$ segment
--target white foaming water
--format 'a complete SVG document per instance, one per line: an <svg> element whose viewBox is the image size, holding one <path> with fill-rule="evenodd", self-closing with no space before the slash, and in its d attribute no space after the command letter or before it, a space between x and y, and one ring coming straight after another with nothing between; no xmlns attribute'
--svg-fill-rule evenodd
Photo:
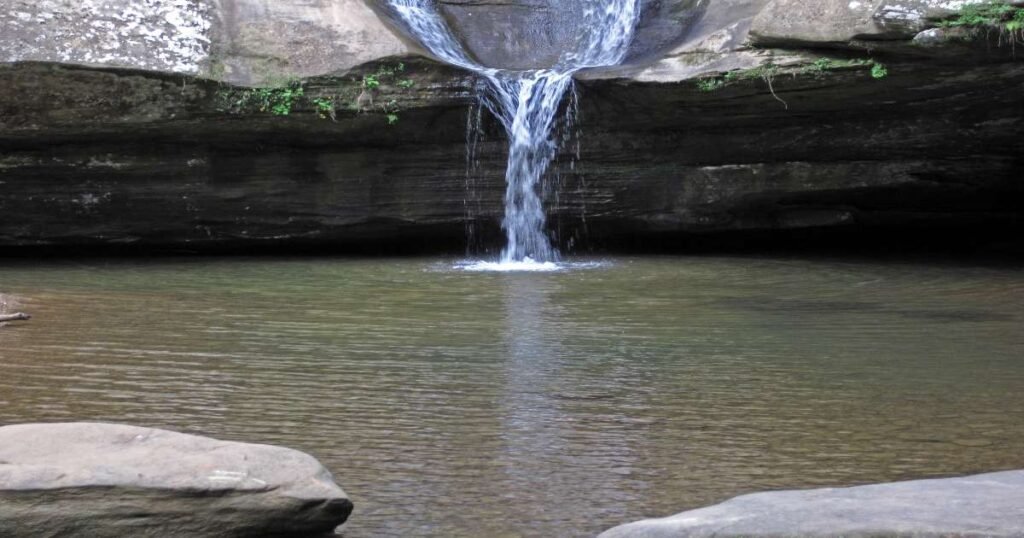
<svg viewBox="0 0 1024 538"><path fill-rule="evenodd" d="M581 0L582 10L579 26L583 34L575 50L566 50L553 68L524 71L504 71L483 66L470 58L436 9L436 0L386 0L394 12L403 20L415 37L437 57L453 65L476 72L487 80L487 88L484 103L504 126L510 143L506 180L505 213L502 225L507 241L499 263L480 262L491 270L553 270L559 260L559 254L546 233L546 218L538 186L558 151L557 145L551 138L552 127L562 98L572 83L572 75L580 69L616 65L622 61L632 40L638 14L638 0Z"/></svg>
<svg viewBox="0 0 1024 538"><path fill-rule="evenodd" d="M506 262L502 261L495 262L474 260L469 260L456 263L453 267L457 270L469 272L533 273L558 272L572 270L595 269L610 266L609 262L598 261L588 262L540 262L527 258L521 261Z"/></svg>

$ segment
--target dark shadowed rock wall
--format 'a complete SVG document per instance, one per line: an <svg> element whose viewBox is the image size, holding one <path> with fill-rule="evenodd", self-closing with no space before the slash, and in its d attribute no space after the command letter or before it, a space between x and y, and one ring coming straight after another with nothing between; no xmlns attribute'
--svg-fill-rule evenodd
<svg viewBox="0 0 1024 538"><path fill-rule="evenodd" d="M415 44L389 33L328 61L274 40L299 35L263 26L287 22L292 29L331 27L308 35L342 36L368 19L389 32L367 7L350 8L324 0L311 15L309 5L268 7L238 0L229 11L208 8L207 48L178 62L183 69L163 68L121 55L105 63L59 56L60 50L17 54L8 34L0 42L9 62L0 65L0 244L8 254L21 247L150 248L215 251L305 247L336 251L384 247L459 251L465 246L467 227L487 246L496 247L504 187L505 144L499 125L485 115L475 163L467 177L467 123L478 82L469 74L414 56ZM923 7L915 18L893 19L893 2L865 2L865 13L805 8L806 18L846 16L847 30L783 21L768 14L796 1L731 0L681 8L678 2L649 3L669 15L646 15L650 47L635 49L633 63L616 71L582 74L578 85L581 121L556 133L565 143L548 184L552 228L563 244L679 248L697 239L792 237L833 229L846 237L878 237L912 241L1015 242L1023 230L1024 64L1011 44L998 35L943 35ZM303 92L286 116L232 103L250 89L233 84L303 76ZM664 31L673 9L690 17L677 35ZM383 72L381 88L364 91L362 76ZM446 1L451 14L471 4ZM330 101L333 110L325 114L317 99ZM487 3L472 8L489 14Z"/></svg>

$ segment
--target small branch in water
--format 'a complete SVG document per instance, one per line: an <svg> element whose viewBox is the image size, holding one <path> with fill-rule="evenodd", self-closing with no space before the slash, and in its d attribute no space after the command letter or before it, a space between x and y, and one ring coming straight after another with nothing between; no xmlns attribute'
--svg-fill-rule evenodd
<svg viewBox="0 0 1024 538"><path fill-rule="evenodd" d="M31 319L31 316L25 313L14 313L16 314L4 315L0 315L0 323L6 322L17 321L25 321Z"/></svg>

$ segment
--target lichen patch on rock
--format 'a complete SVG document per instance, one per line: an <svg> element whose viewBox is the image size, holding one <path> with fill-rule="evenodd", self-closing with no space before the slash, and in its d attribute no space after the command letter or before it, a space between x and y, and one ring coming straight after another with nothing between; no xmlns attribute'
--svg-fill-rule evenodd
<svg viewBox="0 0 1024 538"><path fill-rule="evenodd" d="M0 61L45 61L154 70L188 74L199 73L201 65L208 57L210 48L211 8L204 0L0 0Z"/></svg>

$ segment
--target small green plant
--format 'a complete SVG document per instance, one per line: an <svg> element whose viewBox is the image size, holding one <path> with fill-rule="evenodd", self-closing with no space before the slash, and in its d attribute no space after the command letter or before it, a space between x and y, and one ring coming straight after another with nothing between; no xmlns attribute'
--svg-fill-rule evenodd
<svg viewBox="0 0 1024 538"><path fill-rule="evenodd" d="M725 86L725 81L716 77L711 78L705 78L697 81L697 86L700 91L705 92L712 92Z"/></svg>
<svg viewBox="0 0 1024 538"><path fill-rule="evenodd" d="M808 67L807 71L814 73L823 73L835 69L837 62L830 58L819 58Z"/></svg>
<svg viewBox="0 0 1024 538"><path fill-rule="evenodd" d="M399 78L406 70L406 65L400 62L392 65L381 65L376 72L364 75L362 79L362 93L356 99L353 107L361 113L374 108L383 113L388 125L394 125L399 122L401 107L396 99L390 99L379 105L374 105L375 96L382 93L391 96L395 95L395 90L409 90L415 86L415 80L408 78Z"/></svg>
<svg viewBox="0 0 1024 538"><path fill-rule="evenodd" d="M395 125L399 120L399 113L401 109L396 100L390 100L381 106L381 110L384 112L388 125Z"/></svg>
<svg viewBox="0 0 1024 538"><path fill-rule="evenodd" d="M871 69L871 76L875 79L882 79L888 76L889 72L885 65L881 63L874 62Z"/></svg>
<svg viewBox="0 0 1024 538"><path fill-rule="evenodd" d="M336 121L336 111L333 98L320 97L313 100L314 105L320 118L325 119L329 118Z"/></svg>
<svg viewBox="0 0 1024 538"><path fill-rule="evenodd" d="M297 101L303 96L305 91L301 81L292 80L280 87L241 89L236 88L224 89L217 92L217 98L219 102L218 109L234 114L253 113L269 113L279 116L286 116L290 114Z"/></svg>

